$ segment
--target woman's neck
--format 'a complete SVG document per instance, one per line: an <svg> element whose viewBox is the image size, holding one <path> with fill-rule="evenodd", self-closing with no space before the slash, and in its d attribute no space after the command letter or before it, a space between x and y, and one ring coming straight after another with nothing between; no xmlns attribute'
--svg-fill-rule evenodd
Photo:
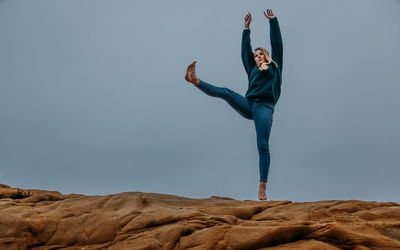
<svg viewBox="0 0 400 250"><path fill-rule="evenodd" d="M264 70L268 68L268 63L266 62L264 62L262 63L257 67L261 70Z"/></svg>

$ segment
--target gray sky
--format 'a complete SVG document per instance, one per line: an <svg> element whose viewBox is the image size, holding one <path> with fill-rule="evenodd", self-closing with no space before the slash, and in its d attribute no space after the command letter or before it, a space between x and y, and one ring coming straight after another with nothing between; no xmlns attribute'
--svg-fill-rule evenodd
<svg viewBox="0 0 400 250"><path fill-rule="evenodd" d="M249 11L253 14L252 45L269 48L269 25L261 11L267 8L273 9L280 23L284 46L284 61L282 94L276 107L270 142L272 160L267 191L270 200L308 201L332 199L355 199L399 202L400 176L399 144L400 138L400 80L400 0L359 0L349 1L292 0L284 1L189 1L185 0L109 1L0 0L0 182L17 187L57 190L63 193L104 194L131 191L164 193L190 197L228 196L237 199L256 199L259 176L254 123L241 117L222 100L207 96L184 80L185 67L196 59L198 76L209 83L230 88L244 95L248 82L239 56L244 15Z"/></svg>

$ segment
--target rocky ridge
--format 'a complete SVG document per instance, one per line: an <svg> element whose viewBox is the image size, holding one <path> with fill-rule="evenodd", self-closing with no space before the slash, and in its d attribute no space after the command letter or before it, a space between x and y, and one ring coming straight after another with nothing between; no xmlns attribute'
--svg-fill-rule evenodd
<svg viewBox="0 0 400 250"><path fill-rule="evenodd" d="M101 196L88 196L76 194L66 195L54 191L38 190L19 190L0 183L0 249L114 249L276 249L400 249L400 204L392 202L381 202L350 200L329 200L313 202L271 201L242 201L221 197L211 197L207 199L194 199L162 194L131 192Z"/></svg>

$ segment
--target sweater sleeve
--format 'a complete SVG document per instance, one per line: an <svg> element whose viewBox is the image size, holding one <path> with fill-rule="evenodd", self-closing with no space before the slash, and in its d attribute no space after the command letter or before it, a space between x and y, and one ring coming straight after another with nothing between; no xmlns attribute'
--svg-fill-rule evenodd
<svg viewBox="0 0 400 250"><path fill-rule="evenodd" d="M250 76L251 69L255 66L254 57L251 46L250 39L250 30L248 29L244 29L242 35L241 54L242 61L247 74Z"/></svg>
<svg viewBox="0 0 400 250"><path fill-rule="evenodd" d="M269 20L270 24L270 36L272 53L271 58L277 63L281 69L282 71L283 61L283 47L281 34L279 24L277 19L276 17Z"/></svg>

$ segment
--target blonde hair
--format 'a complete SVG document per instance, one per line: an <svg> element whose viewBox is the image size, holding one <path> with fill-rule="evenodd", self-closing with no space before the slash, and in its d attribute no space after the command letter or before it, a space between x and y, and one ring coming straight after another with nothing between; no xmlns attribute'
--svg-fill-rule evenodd
<svg viewBox="0 0 400 250"><path fill-rule="evenodd" d="M267 63L266 61L267 65L271 64L271 62L273 63L276 68L278 68L278 66L276 62L270 57L269 52L265 49L261 47L259 47L255 49L255 51L260 50L264 55L267 61ZM267 68L265 69L268 69L268 65Z"/></svg>

